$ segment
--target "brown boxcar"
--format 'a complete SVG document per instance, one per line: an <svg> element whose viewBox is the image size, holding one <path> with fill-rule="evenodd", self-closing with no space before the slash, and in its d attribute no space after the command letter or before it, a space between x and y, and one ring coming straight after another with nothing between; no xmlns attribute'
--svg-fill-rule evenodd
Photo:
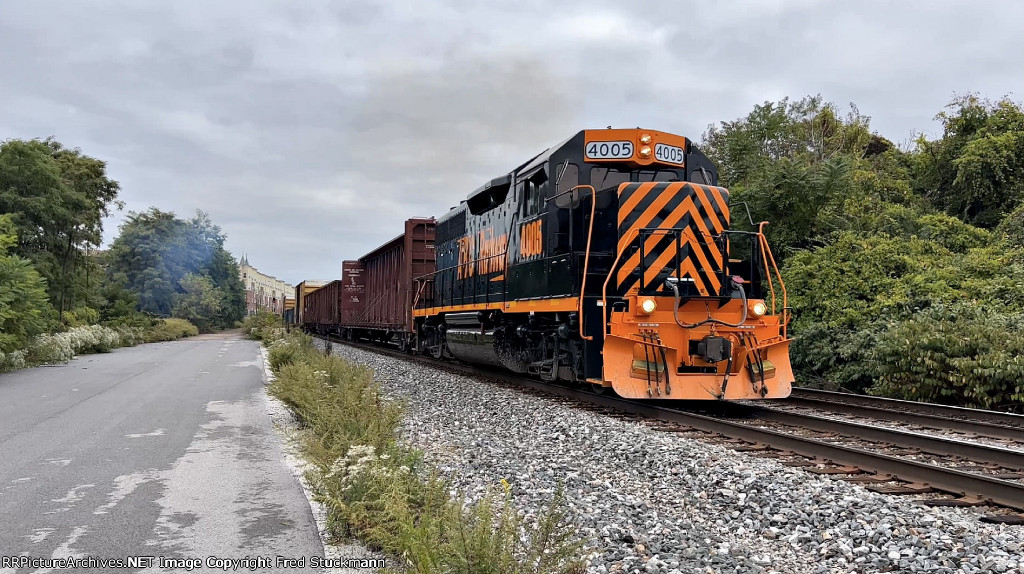
<svg viewBox="0 0 1024 574"><path fill-rule="evenodd" d="M361 261L342 261L342 275L343 287L340 320L343 325L354 325L363 318L365 306L365 288L364 275L365 269Z"/></svg>
<svg viewBox="0 0 1024 574"><path fill-rule="evenodd" d="M317 289L325 285L328 281L309 280L305 280L296 285L295 290L295 307L294 322L301 327L304 323L304 319L303 315L305 307L305 297Z"/></svg>
<svg viewBox="0 0 1024 574"><path fill-rule="evenodd" d="M351 285L351 294L356 295L361 289L361 296L343 298L341 311L343 332L350 337L367 337L384 341L395 341L401 344L410 343L414 329L412 315L415 278L435 271L434 238L436 220L432 218L414 218L406 221L404 232L361 258L356 262L345 262L343 281L347 287Z"/></svg>
<svg viewBox="0 0 1024 574"><path fill-rule="evenodd" d="M303 314L303 324L307 331L312 331L323 334L337 332L340 321L340 304L342 296L342 280L335 280L322 287L305 295L305 308Z"/></svg>

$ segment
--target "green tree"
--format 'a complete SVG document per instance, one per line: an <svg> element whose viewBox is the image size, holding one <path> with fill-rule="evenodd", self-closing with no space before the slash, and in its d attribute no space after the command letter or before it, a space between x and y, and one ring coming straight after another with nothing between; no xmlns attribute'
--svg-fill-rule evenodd
<svg viewBox="0 0 1024 574"><path fill-rule="evenodd" d="M209 281L217 302L213 314L203 319L206 330L233 326L244 314L244 291L235 259L222 247L226 237L204 212L198 212L191 220L182 220L171 213L152 208L148 212L130 214L121 228L121 233L111 246L108 255L107 271L111 281L127 290L137 298L139 310L157 316L170 316L178 310L177 296L188 292L184 278L190 275L204 278ZM188 280L188 288L195 288L194 280ZM203 306L204 312L215 307Z"/></svg>
<svg viewBox="0 0 1024 574"><path fill-rule="evenodd" d="M221 310L222 295L213 284L209 277L190 273L183 277L180 282L180 286L183 292L175 295L173 313L174 317L188 320L199 328L200 332L210 332L213 328L220 326L219 321Z"/></svg>
<svg viewBox="0 0 1024 574"><path fill-rule="evenodd" d="M8 253L17 243L12 214L0 215L0 352L4 353L24 348L32 336L45 332L52 326L53 311L48 302L45 286L45 281L35 270L30 261Z"/></svg>
<svg viewBox="0 0 1024 574"><path fill-rule="evenodd" d="M915 157L916 189L937 207L968 222L987 228L995 227L1005 216L1024 201L1024 110L1021 105L1005 98L997 102L982 99L973 94L956 98L948 107L949 111L940 113L936 118L943 123L943 137L932 142L922 137L918 139L918 152Z"/></svg>
<svg viewBox="0 0 1024 574"><path fill-rule="evenodd" d="M741 201L747 203L755 220L770 220L769 237L780 261L797 250L821 244L843 226L842 205L848 198L856 196L862 179L866 179L871 163L867 158L873 155L881 155L892 146L869 132L869 118L861 115L855 106L843 117L834 105L815 95L792 103L787 99L757 106L744 118L710 127L704 136L702 147L719 168L721 184L730 188L735 211ZM745 217L733 217L738 227L746 227ZM880 193L887 188L879 186L873 193Z"/></svg>
<svg viewBox="0 0 1024 574"><path fill-rule="evenodd" d="M216 321L219 327L228 328L243 320L245 313L245 288L240 276L240 272L238 264L234 257L219 244L212 256L210 264L207 268L207 273L218 292L220 299L220 310Z"/></svg>
<svg viewBox="0 0 1024 574"><path fill-rule="evenodd" d="M78 150L65 149L59 142L49 139L28 141L12 140L0 143L0 213L13 214L19 241L13 250L15 254L31 259L38 271L47 281L50 300L61 316L64 312L89 303L94 287L89 281L99 273L86 253L100 245L102 238L102 222L112 208L119 208L121 204L116 200L120 185L107 177L105 162L84 155Z"/></svg>
<svg viewBox="0 0 1024 574"><path fill-rule="evenodd" d="M120 228L120 234L111 245L108 255L108 274L123 281L124 288L133 293L138 300L139 310L158 316L170 316L173 304L173 297L178 291L178 283L187 273L199 271L197 256L189 251L187 243L186 222L178 218L172 213L152 208L146 212L139 213L131 212Z"/></svg>

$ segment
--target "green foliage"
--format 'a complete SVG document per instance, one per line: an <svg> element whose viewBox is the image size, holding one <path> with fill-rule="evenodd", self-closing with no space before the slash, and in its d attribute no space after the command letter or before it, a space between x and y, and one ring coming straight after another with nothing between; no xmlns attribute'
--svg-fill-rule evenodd
<svg viewBox="0 0 1024 574"><path fill-rule="evenodd" d="M87 304L99 274L88 253L99 245L102 239L102 222L112 207L121 207L116 200L120 185L107 177L105 162L84 155L78 150L65 149L59 142L50 139L32 141L12 140L0 143L0 213L12 213L19 238L14 254L30 259L38 272L46 279L50 301L62 316L66 310Z"/></svg>
<svg viewBox="0 0 1024 574"><path fill-rule="evenodd" d="M1024 250L1007 251L996 245L966 247L990 236L984 232L957 222L951 224L943 215L923 219L927 238L915 236L896 238L881 234L871 235L843 233L831 245L797 254L788 261L783 272L795 311L793 355L794 364L807 380L827 380L858 390L871 386L878 376L873 364L879 339L889 326L911 320L933 306L951 304L984 307L997 314L1013 313L1024 307ZM946 245L963 248L958 254Z"/></svg>
<svg viewBox="0 0 1024 574"><path fill-rule="evenodd" d="M69 327L77 327L91 325L95 324L99 322L99 312L92 308L83 306L70 311L65 312L63 318L63 324Z"/></svg>
<svg viewBox="0 0 1024 574"><path fill-rule="evenodd" d="M423 463L420 453L398 443L402 406L383 397L369 370L315 350L310 337L296 333L270 344L271 364L277 375L269 390L291 407L306 426L305 454L317 467L310 474L315 496L329 508L328 525L334 536L356 536L390 555L404 557L404 571L422 573L445 572L471 574L582 573L581 547L566 517L560 492L542 515L531 521L517 512L507 482L503 492L492 492L476 500L450 496L451 485Z"/></svg>
<svg viewBox="0 0 1024 574"><path fill-rule="evenodd" d="M32 337L48 330L53 325L53 310L48 302L45 280L36 272L30 261L7 253L17 242L12 216L8 214L0 215L0 353L9 353L23 348ZM12 358L8 358L15 367L19 362ZM5 362L0 358L0 364Z"/></svg>
<svg viewBox="0 0 1024 574"><path fill-rule="evenodd" d="M145 330L145 342L155 342L170 341L199 334L199 329L187 320L178 318L173 318L169 319L157 319L154 324Z"/></svg>
<svg viewBox="0 0 1024 574"><path fill-rule="evenodd" d="M280 338L284 336L284 325L282 317L271 312L260 310L255 313L246 317L241 325L244 333L251 338L258 340L272 341Z"/></svg>
<svg viewBox="0 0 1024 574"><path fill-rule="evenodd" d="M1003 349L1016 345L1012 331L1024 306L1024 139L1024 113L1019 105L1006 100L994 103L971 96L955 99L948 112L938 115L944 126L943 137L935 141L919 140L915 150L902 151L886 139L869 132L868 119L855 110L840 119L833 106L818 98L762 104L746 117L708 129L703 147L721 168L722 183L731 187L733 201L747 201L756 219L770 219L767 235L780 261L794 311L792 357L799 383L836 385L911 398L984 406L1011 401L1017 395L1015 362L1001 365Z"/></svg>
<svg viewBox="0 0 1024 574"><path fill-rule="evenodd" d="M993 408L1024 403L1024 314L1004 314L969 304L932 307L915 314L907 320L889 325L880 335L875 345L865 356L867 368L875 383L870 392L893 397Z"/></svg>
<svg viewBox="0 0 1024 574"><path fill-rule="evenodd" d="M179 284L184 293L175 294L172 315L176 318L186 319L198 327L201 332L210 332L220 312L222 297L215 287L209 277L191 274L184 275Z"/></svg>
<svg viewBox="0 0 1024 574"><path fill-rule="evenodd" d="M1008 99L992 102L972 94L956 98L948 107L950 111L937 114L944 127L943 138L931 142L922 137L918 141L919 153L915 154L916 189L936 206L973 224L988 228L995 227L1006 215L1024 202L1024 110L1021 105Z"/></svg>
<svg viewBox="0 0 1024 574"><path fill-rule="evenodd" d="M107 259L107 270L112 292L122 289L136 299L139 311L158 316L183 316L200 325L203 331L234 326L244 313L244 291L235 260L223 248L225 237L202 211L188 221L177 218L174 214L152 208L144 213L131 213L121 228L121 233L111 246Z"/></svg>
<svg viewBox="0 0 1024 574"><path fill-rule="evenodd" d="M1024 204L1022 204L1007 216L999 225L996 230L997 235L1009 243L1018 247L1024 248Z"/></svg>

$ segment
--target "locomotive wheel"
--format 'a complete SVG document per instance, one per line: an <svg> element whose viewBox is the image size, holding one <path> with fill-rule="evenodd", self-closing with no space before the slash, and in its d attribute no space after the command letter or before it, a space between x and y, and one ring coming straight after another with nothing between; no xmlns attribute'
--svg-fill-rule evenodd
<svg viewBox="0 0 1024 574"><path fill-rule="evenodd" d="M590 383L591 390L594 394L599 395L603 395L607 393L610 388L600 384L594 383Z"/></svg>

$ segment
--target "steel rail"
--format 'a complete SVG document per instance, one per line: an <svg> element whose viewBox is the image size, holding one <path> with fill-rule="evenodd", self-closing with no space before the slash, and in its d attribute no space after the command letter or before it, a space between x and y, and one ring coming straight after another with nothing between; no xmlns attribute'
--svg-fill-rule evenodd
<svg viewBox="0 0 1024 574"><path fill-rule="evenodd" d="M1024 415L1004 412L919 402L830 391L798 387L794 387L791 394L791 398L824 400L863 405L890 410L904 409L942 417L961 418L988 423L1018 427L1020 431L1024 436Z"/></svg>
<svg viewBox="0 0 1024 574"><path fill-rule="evenodd" d="M895 479L908 482L925 484L937 491L961 497L973 497L1016 510L1024 510L1024 484L1009 481L840 445L698 414L612 397L590 394L579 390L532 381L519 381L536 389L560 396L582 400L601 406L722 435L733 438L760 444L841 465L854 466L866 471L891 475Z"/></svg>
<svg viewBox="0 0 1024 574"><path fill-rule="evenodd" d="M392 356L421 361L425 364L471 375L488 377L512 386L526 387L539 392L643 417L677 424L697 430L719 434L731 438L765 445L777 450L786 451L833 464L856 467L866 472L892 476L894 480L924 484L937 491L955 496L972 498L1024 512L1024 484L896 457L750 425L608 395L598 395L578 389L546 383L495 370L465 365L432 361L412 355L378 347L368 347L345 341L337 341L343 344Z"/></svg>
<svg viewBox="0 0 1024 574"><path fill-rule="evenodd" d="M959 431L994 438L1014 440L1024 442L1024 428L1009 425L930 414L888 409L866 404L862 405L831 400L827 398L815 398L799 396L771 402L774 403L797 406L850 415L915 425L934 429Z"/></svg>
<svg viewBox="0 0 1024 574"><path fill-rule="evenodd" d="M947 437L940 437L903 430L875 426L815 415L791 412L772 407L746 403L724 405L728 411L742 415L822 432L831 432L872 441L886 442L899 447L909 447L936 455L961 457L972 461L996 464L1012 470L1024 470L1024 451L975 443Z"/></svg>

